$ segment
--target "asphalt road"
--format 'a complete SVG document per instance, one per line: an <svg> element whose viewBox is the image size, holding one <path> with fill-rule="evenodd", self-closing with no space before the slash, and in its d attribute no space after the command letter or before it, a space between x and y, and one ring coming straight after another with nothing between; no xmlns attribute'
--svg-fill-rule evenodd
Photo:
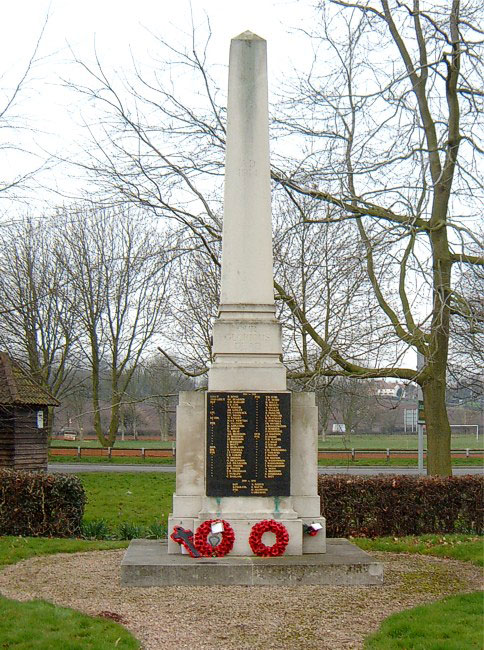
<svg viewBox="0 0 484 650"><path fill-rule="evenodd" d="M136 464L130 465L126 464L120 465L111 464L107 465L90 463L52 463L48 465L48 471L54 473L78 473L97 472L120 473L124 472L145 473L150 472L171 473L175 473L175 467L164 465L146 465ZM377 466L369 467L327 466L320 466L318 469L319 474L342 474L368 476L368 475L389 474L417 475L417 467L391 467ZM478 474L484 474L484 467L480 466L462 466L453 468L453 475Z"/></svg>

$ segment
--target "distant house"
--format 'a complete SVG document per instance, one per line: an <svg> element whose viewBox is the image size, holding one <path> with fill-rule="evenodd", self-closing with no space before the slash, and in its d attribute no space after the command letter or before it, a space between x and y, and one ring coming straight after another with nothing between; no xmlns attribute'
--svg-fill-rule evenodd
<svg viewBox="0 0 484 650"><path fill-rule="evenodd" d="M59 402L36 382L18 363L13 360L4 352L0 352L0 467L7 467L13 469L38 470L46 470L48 457L48 406L59 406Z"/></svg>
<svg viewBox="0 0 484 650"><path fill-rule="evenodd" d="M377 385L376 395L386 397L399 398L403 397L405 389L404 385L400 383L390 382L378 382Z"/></svg>

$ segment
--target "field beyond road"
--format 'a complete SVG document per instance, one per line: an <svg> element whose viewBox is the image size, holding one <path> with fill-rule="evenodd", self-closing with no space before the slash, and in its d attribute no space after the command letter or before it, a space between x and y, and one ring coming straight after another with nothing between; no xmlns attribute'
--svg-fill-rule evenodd
<svg viewBox="0 0 484 650"><path fill-rule="evenodd" d="M416 450L418 446L417 434L354 434L346 437L342 435L327 435L324 440L321 436L318 442L319 450L352 449L365 449L384 450L389 449ZM161 449L171 452L175 440L167 441L150 438L141 438L137 440L129 439L115 441L114 449ZM451 448L458 450L472 449L484 451L484 437L480 434L478 440L475 434L469 434L461 435L453 434L451 440ZM75 448L79 446L83 448L101 448L100 442L94 438L72 441L53 436L51 445L56 447Z"/></svg>

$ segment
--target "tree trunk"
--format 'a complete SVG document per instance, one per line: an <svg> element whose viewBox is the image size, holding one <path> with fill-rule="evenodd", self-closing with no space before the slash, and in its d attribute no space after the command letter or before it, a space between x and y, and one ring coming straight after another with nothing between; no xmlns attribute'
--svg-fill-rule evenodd
<svg viewBox="0 0 484 650"><path fill-rule="evenodd" d="M100 443L103 447L107 447L107 445L102 430L101 417L99 399L99 365L97 355L93 354L92 367L92 394L94 429L97 437Z"/></svg>
<svg viewBox="0 0 484 650"><path fill-rule="evenodd" d="M446 389L445 378L437 379L432 378L423 384L422 389L424 402L424 406L427 440L427 475L449 476L452 475L452 469L450 449L451 441L451 431L445 401Z"/></svg>
<svg viewBox="0 0 484 650"><path fill-rule="evenodd" d="M117 435L120 423L120 408L121 400L120 396L114 388L111 401L111 415L108 435L105 446L113 447L116 441L116 435Z"/></svg>
<svg viewBox="0 0 484 650"><path fill-rule="evenodd" d="M55 413L54 412L54 407L52 406L48 406L47 428L47 435L48 445L50 446L52 438L53 429Z"/></svg>

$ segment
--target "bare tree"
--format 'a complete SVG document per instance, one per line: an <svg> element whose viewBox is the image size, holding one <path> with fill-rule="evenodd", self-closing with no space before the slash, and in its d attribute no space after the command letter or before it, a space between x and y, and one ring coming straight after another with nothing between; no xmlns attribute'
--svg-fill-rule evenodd
<svg viewBox="0 0 484 650"><path fill-rule="evenodd" d="M184 249L192 252L179 255L172 269L171 281L172 291L167 326L164 333L164 339L170 350L176 350L176 358L183 368L194 368L193 377L205 374L208 363L212 361L212 325L216 315L219 301L219 264L209 259L203 250L195 248L195 244L188 242ZM174 361L165 349L159 348L168 360ZM218 253L218 247L214 248L214 252ZM183 346L178 345L183 340Z"/></svg>
<svg viewBox="0 0 484 650"><path fill-rule="evenodd" d="M155 356L148 360L141 369L141 373L143 378L144 398L147 403L155 407L158 416L160 436L160 440L167 440L170 432L170 414L174 414L175 410L175 397L180 390L193 390L194 386L193 381L177 369L167 360L159 356Z"/></svg>
<svg viewBox="0 0 484 650"><path fill-rule="evenodd" d="M457 1L445 6L382 2L378 5L337 1L320 7L321 24L311 38L320 40L320 46L326 48L324 76L318 72L319 56L311 72L302 79L296 96L280 122L282 126L313 142L312 152L293 174L289 166L276 176L294 197L305 196L332 208L332 214L304 220L324 229L328 223L352 220L356 223L375 302L387 319L387 330L379 332L383 343L397 346L393 364L360 364L342 347L336 350L319 329L307 321L296 299L281 288L286 303L327 357L325 367L305 371L361 377L393 377L418 381L424 393L428 448L428 471L433 474L450 474L450 430L445 402L446 379L451 317L461 301L451 277L453 265L475 266L484 263L475 250L477 241L459 214L469 220L475 217L475 200L482 187L476 178L475 157L481 153L476 143L478 128L478 102L482 101L478 52L482 33L476 23L478 6L468 5L464 16ZM419 374L397 362L405 347L416 349L425 356L425 366Z"/></svg>
<svg viewBox="0 0 484 650"><path fill-rule="evenodd" d="M303 227L296 236L298 264L312 264L304 241L317 241L317 234L327 233L327 245L319 266L328 265L331 237L342 229L347 234L348 264L359 273L365 268L367 292L346 273L344 290L331 289L338 265L331 266L318 304L306 289L310 266L295 276L290 269L280 270L275 290L291 314L291 348L301 356L299 367L292 366L292 376L308 383L324 375L360 378L394 377L420 383L424 394L428 441L428 471L433 474L450 474L450 430L444 397L452 316L465 313L456 283L457 267L471 268L482 264L478 242L469 225L475 217L476 200L482 190L476 171L476 158L482 153L478 145L481 92L479 6L470 2L462 13L458 0L444 5L380 1L378 5L336 1L322 4L308 32L315 55L313 65L295 86L286 87L278 107L277 126L285 137L273 156L275 189L290 202ZM206 49L197 49L196 38L187 50L160 43L171 73L147 79L138 69L132 84L109 78L98 61L92 69L82 64L87 80L76 87L106 110L101 121L104 131L93 133L98 152L84 166L99 179L103 200L133 202L148 207L155 214L173 219L198 242L193 246L216 265L220 233L220 186L225 138L224 113L218 102L218 91L207 72ZM174 69L192 75L192 88L197 78L204 93L178 97L173 81ZM408 361L408 350L422 352L427 363L418 374ZM295 137L292 147L287 135Z"/></svg>
<svg viewBox="0 0 484 650"><path fill-rule="evenodd" d="M56 256L54 236L56 224L48 218L37 219L26 217L3 227L0 242L0 345L15 357L25 362L37 382L57 397L62 398L70 388L73 379L70 362L77 335L76 319L65 296L70 293L70 300L75 301L75 289L69 285L68 275ZM52 425L53 417L48 421Z"/></svg>
<svg viewBox="0 0 484 650"><path fill-rule="evenodd" d="M156 335L162 331L164 310L166 306L170 251L168 242L169 236L158 232L147 223L143 215L132 210L102 211L84 208L67 210L59 216L59 237L63 243L60 259L76 292L76 300L71 302L71 308L79 322L81 330L81 345L90 368L95 432L102 445L111 447L114 443L120 422L121 406L136 367ZM103 368L107 368L107 382L110 399L110 414L108 431L104 433L101 420L100 390L103 379Z"/></svg>
<svg viewBox="0 0 484 650"><path fill-rule="evenodd" d="M347 377L338 377L331 385L331 411L334 417L344 423L345 427L344 439L349 439L352 434L358 433L364 431L368 426L368 420L372 409L375 410L375 401L374 386L372 382L367 382L361 381Z"/></svg>
<svg viewBox="0 0 484 650"><path fill-rule="evenodd" d="M36 130L20 109L20 104L28 89L35 69L42 60L39 52L42 40L48 21L47 14L40 30L39 35L28 59L18 73L10 80L9 76L5 73L1 75L2 82L0 86L0 155L2 159L2 173L0 177L0 199L10 199L19 198L19 191L26 188L41 169L45 167L47 163L39 152L35 153L32 148L32 134Z"/></svg>

